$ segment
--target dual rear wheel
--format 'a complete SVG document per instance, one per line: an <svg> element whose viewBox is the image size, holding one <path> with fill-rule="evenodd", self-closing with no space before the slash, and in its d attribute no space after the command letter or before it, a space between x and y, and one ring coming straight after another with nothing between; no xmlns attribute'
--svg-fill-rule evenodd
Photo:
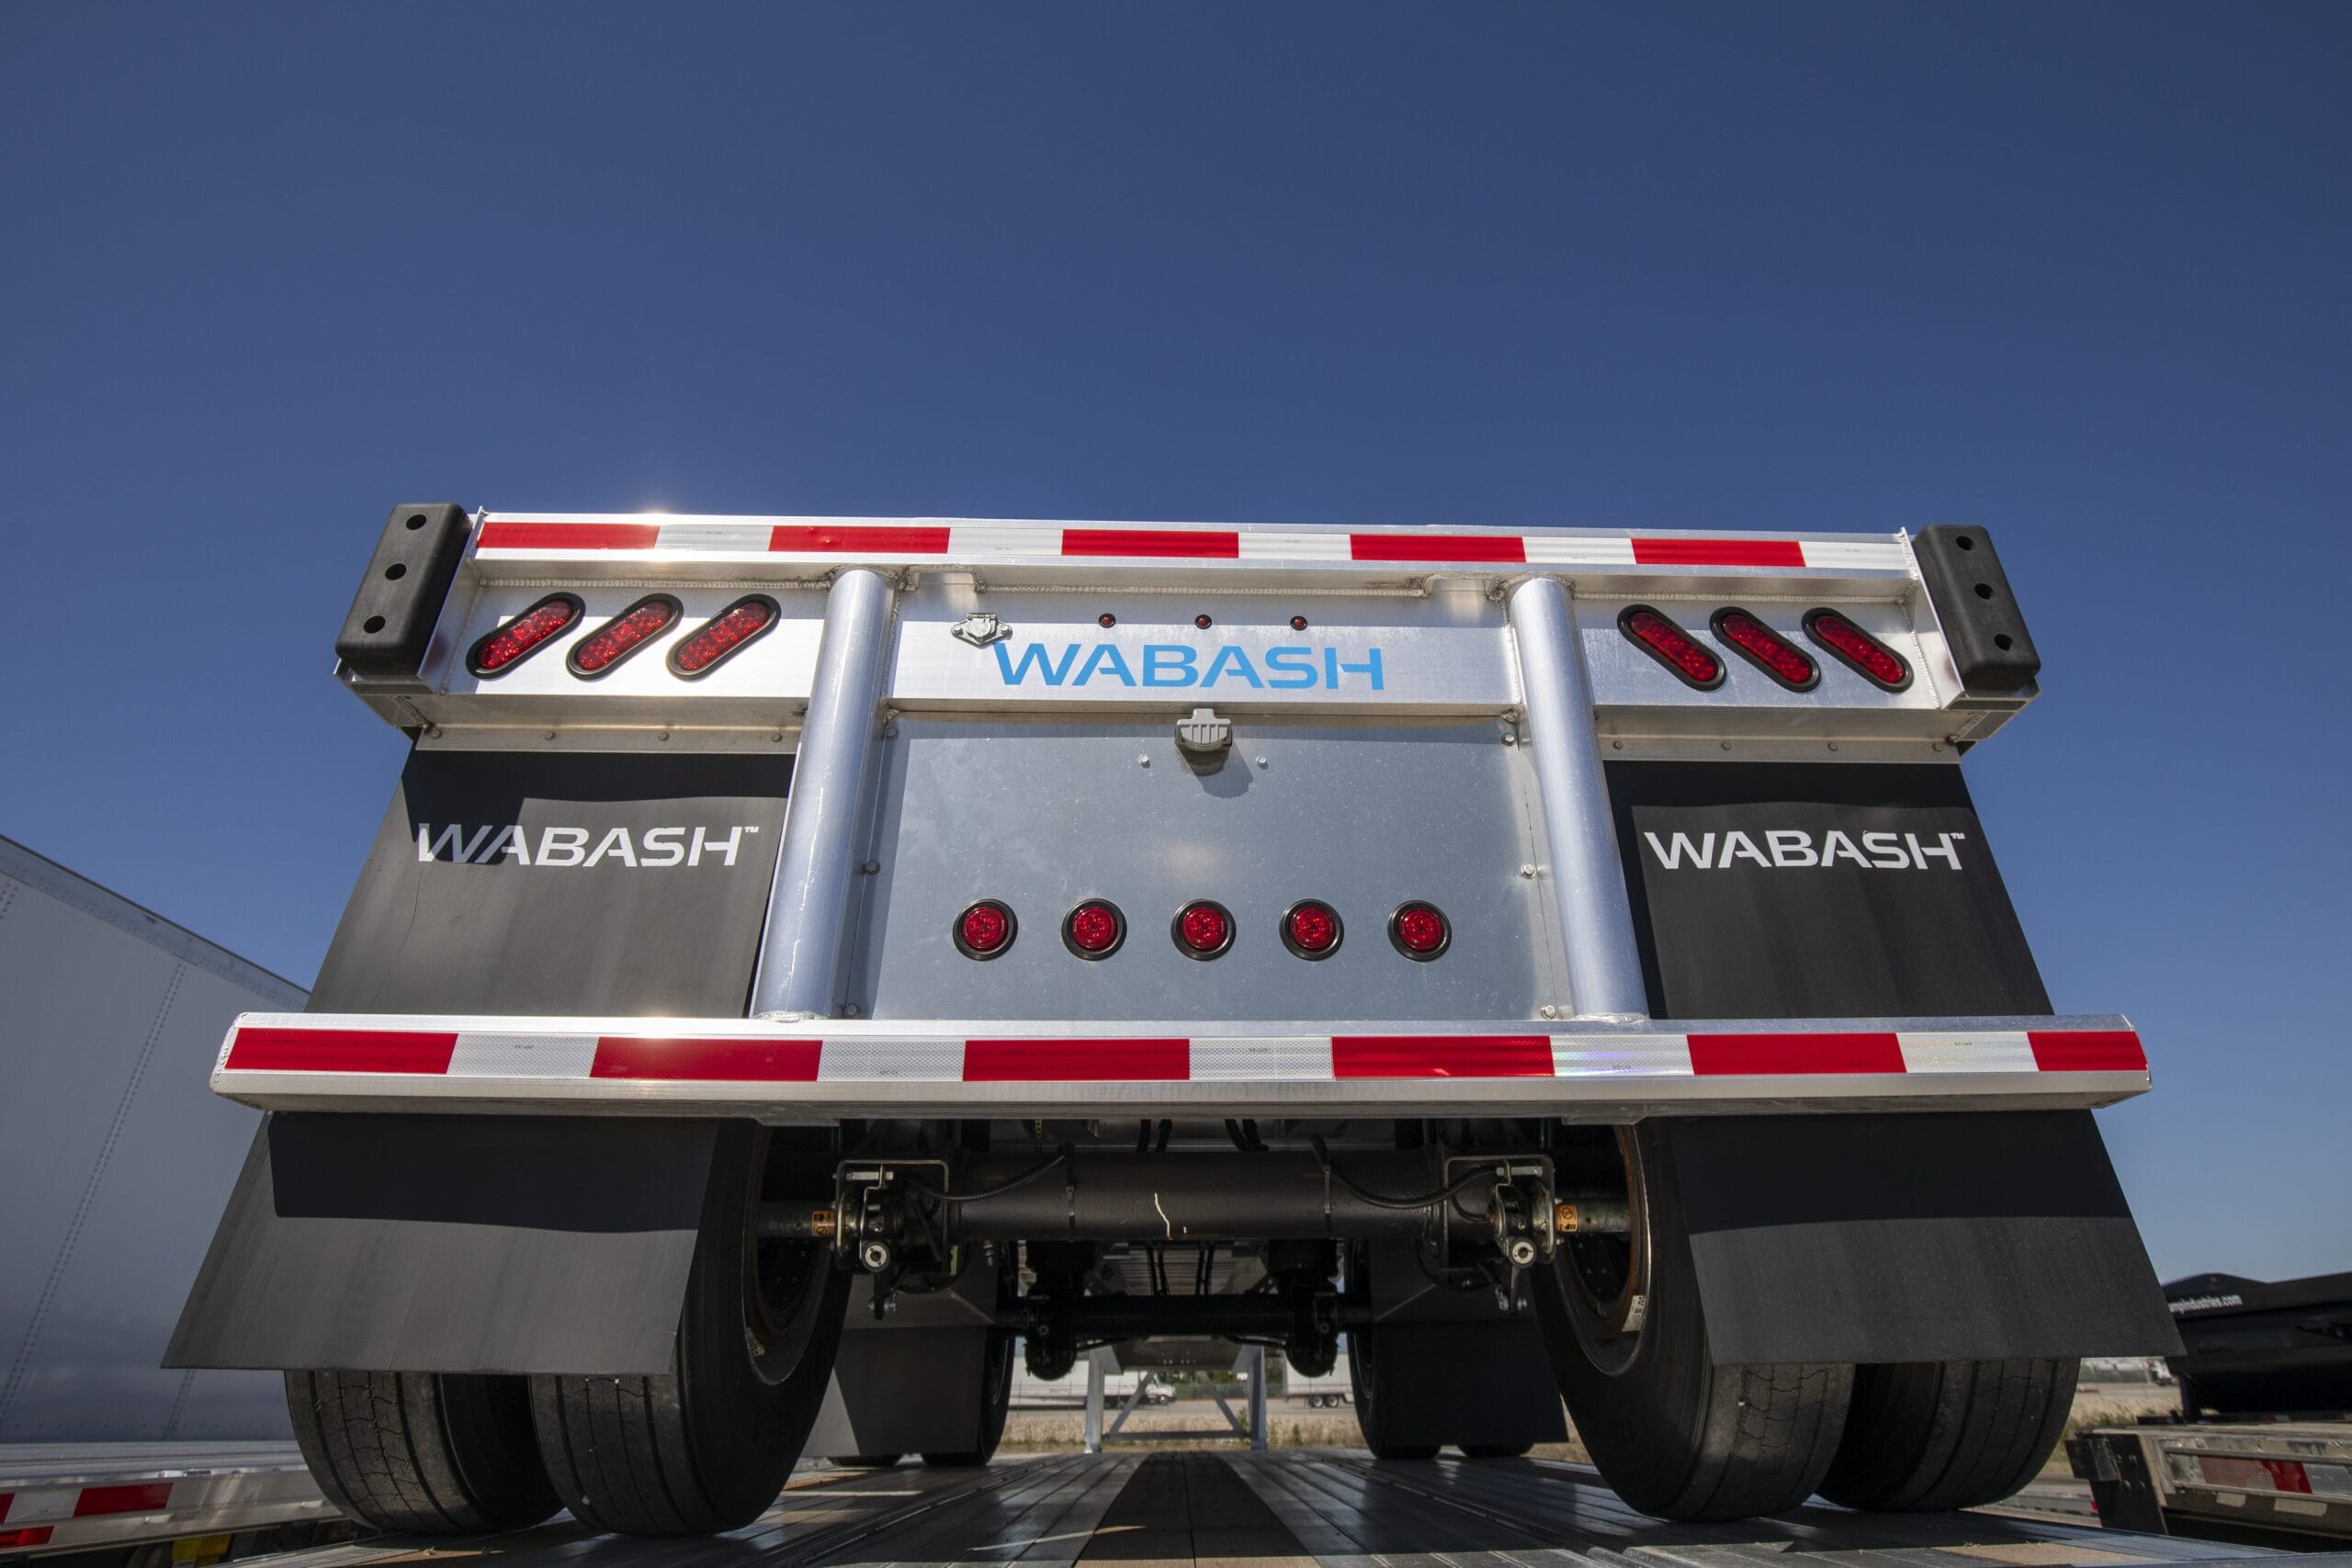
<svg viewBox="0 0 2352 1568"><path fill-rule="evenodd" d="M803 1176L790 1157L772 1157L761 1130L743 1123L722 1130L669 1371L644 1376L511 1376L300 1371L287 1374L289 1409L305 1459L322 1489L347 1515L383 1530L407 1534L472 1534L526 1528L565 1509L597 1529L644 1536L697 1535L740 1528L757 1518L778 1495L811 1429L828 1384L842 1322L848 1281L823 1243L755 1240L752 1221L760 1197L786 1196Z"/></svg>
<svg viewBox="0 0 2352 1568"><path fill-rule="evenodd" d="M1665 1131L1654 1123L1633 1128L1565 1130L1555 1157L1564 1189L1628 1213L1625 1231L1566 1236L1536 1296L1547 1349L1572 1420L1606 1482L1637 1509L1674 1520L1729 1519L1792 1509L1815 1494L1849 1507L1873 1511L1931 1511L1980 1506L2011 1495L2041 1471L2062 1433L2075 1385L2075 1362L2065 1359L1850 1366L1715 1364L1710 1348Z"/></svg>

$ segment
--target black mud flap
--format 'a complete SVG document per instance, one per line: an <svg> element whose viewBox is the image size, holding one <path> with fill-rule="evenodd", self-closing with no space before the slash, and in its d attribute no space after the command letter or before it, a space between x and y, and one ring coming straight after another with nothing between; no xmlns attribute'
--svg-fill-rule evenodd
<svg viewBox="0 0 2352 1568"><path fill-rule="evenodd" d="M2090 1112L1865 1113L1679 1120L1668 1128L1713 1355L1718 1363L1862 1363L2170 1353L2178 1340ZM1652 1010L1657 1019L1767 1019L2047 1015L2049 998L1957 765L1634 763L1608 769Z"/></svg>
<svg viewBox="0 0 2352 1568"><path fill-rule="evenodd" d="M705 1200L718 1123L701 1120L288 1113L270 1117L248 1160L164 1357L164 1366L632 1375L667 1372Z"/></svg>
<svg viewBox="0 0 2352 1568"><path fill-rule="evenodd" d="M1713 1359L1718 1363L1860 1363L2177 1354L2180 1343L2089 1111L1680 1118L1668 1126L1673 1167L1685 1213Z"/></svg>
<svg viewBox="0 0 2352 1568"><path fill-rule="evenodd" d="M679 1120L374 1113L277 1115L265 1122L166 1355L169 1366L600 1374L666 1371L708 1181L717 1122ZM749 998L792 764L786 755L548 755L413 751L310 997L311 1012L741 1017Z"/></svg>

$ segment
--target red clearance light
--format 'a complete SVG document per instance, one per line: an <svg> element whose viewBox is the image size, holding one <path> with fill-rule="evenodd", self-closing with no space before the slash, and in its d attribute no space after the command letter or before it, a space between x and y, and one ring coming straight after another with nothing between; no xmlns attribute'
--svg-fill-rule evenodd
<svg viewBox="0 0 2352 1568"><path fill-rule="evenodd" d="M675 646L668 658L672 672L684 679L701 679L741 649L768 632L778 621L781 610L774 599L754 593L734 603Z"/></svg>
<svg viewBox="0 0 2352 1568"><path fill-rule="evenodd" d="M1618 616L1621 632L1688 684L1701 690L1712 690L1721 685L1726 673L1723 662L1676 623L1650 606L1628 605Z"/></svg>
<svg viewBox="0 0 2352 1568"><path fill-rule="evenodd" d="M1295 904L1283 917L1281 933L1284 946L1295 956L1312 961L1327 957L1340 947L1343 935L1343 925L1335 908L1322 901L1310 899Z"/></svg>
<svg viewBox="0 0 2352 1568"><path fill-rule="evenodd" d="M1819 669L1812 659L1753 615L1735 606L1716 610L1710 622L1715 635L1781 686L1795 692L1810 691L1819 683Z"/></svg>
<svg viewBox="0 0 2352 1568"><path fill-rule="evenodd" d="M1419 962L1430 961L1442 955L1451 944L1451 924L1436 907L1424 901L1411 901L1399 906L1389 918L1388 931L1392 943L1402 955Z"/></svg>
<svg viewBox="0 0 2352 1568"><path fill-rule="evenodd" d="M653 593L638 601L574 645L566 660L572 673L584 679L596 679L607 673L673 625L683 613L679 601L665 593Z"/></svg>
<svg viewBox="0 0 2352 1568"><path fill-rule="evenodd" d="M503 676L577 621L584 611L582 600L569 592L551 593L475 642L467 657L467 670L477 678L489 679Z"/></svg>
<svg viewBox="0 0 2352 1568"><path fill-rule="evenodd" d="M1011 947L1017 933L1017 923L1012 908L999 900L986 899L974 903L960 913L950 931L956 949L968 958L984 961L1000 955Z"/></svg>
<svg viewBox="0 0 2352 1568"><path fill-rule="evenodd" d="M1062 924L1064 945L1076 956L1089 960L1101 960L1113 954L1122 945L1125 932L1125 918L1117 907L1104 900L1089 899L1072 908Z"/></svg>
<svg viewBox="0 0 2352 1568"><path fill-rule="evenodd" d="M1900 655L1845 616L1831 609L1817 608L1806 614L1802 621L1808 637L1867 679L1889 692L1906 689L1913 678L1909 665Z"/></svg>
<svg viewBox="0 0 2352 1568"><path fill-rule="evenodd" d="M1234 920L1227 908L1211 900L1194 900L1179 910L1171 921L1171 934L1180 952L1192 958L1206 961L1221 956L1232 946L1235 931Z"/></svg>

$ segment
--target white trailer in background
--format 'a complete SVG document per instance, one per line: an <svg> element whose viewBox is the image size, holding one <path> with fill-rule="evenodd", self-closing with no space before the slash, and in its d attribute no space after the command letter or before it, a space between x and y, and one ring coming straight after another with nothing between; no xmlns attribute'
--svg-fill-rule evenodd
<svg viewBox="0 0 2352 1568"><path fill-rule="evenodd" d="M300 1008L306 992L14 842L0 837L0 1556L221 1536L336 1517L304 1469L287 1420L281 1378L265 1371L165 1371L159 1365L179 1302L201 1262L212 1217L233 1186L259 1117L205 1090L204 1077L229 1021L254 1007ZM213 1559L230 1550L225 1539L191 1557Z"/></svg>

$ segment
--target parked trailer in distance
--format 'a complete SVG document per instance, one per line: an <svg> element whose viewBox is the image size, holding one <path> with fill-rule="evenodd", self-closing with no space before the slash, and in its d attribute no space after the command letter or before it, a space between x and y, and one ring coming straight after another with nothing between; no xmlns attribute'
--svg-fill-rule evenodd
<svg viewBox="0 0 2352 1568"><path fill-rule="evenodd" d="M1815 1493L1863 1510L1946 1509L2001 1497L2038 1472L2066 1418L2078 1356L2167 1354L2176 1338L2090 1111L2149 1087L2139 1035L2120 1016L2054 1017L1957 762L2031 704L2041 662L1988 537L1976 528L1843 536L479 513L437 504L394 509L336 643L339 679L413 748L307 1009L246 1014L222 1042L213 1089L270 1114L178 1325L173 1365L285 1369L295 1426L322 1484L356 1517L407 1532L482 1531L571 1511L597 1528L643 1535L706 1534L755 1518L801 1452L976 1465L996 1448L1019 1353L1048 1379L1099 1345L1187 1336L1274 1347L1311 1376L1348 1350L1363 1440L1384 1461L1513 1455L1564 1435L1562 1398L1602 1474L1636 1508L1676 1520L1773 1514Z"/></svg>
<svg viewBox="0 0 2352 1568"><path fill-rule="evenodd" d="M283 1408L282 1380L266 1372L161 1369L175 1305L196 1276L209 1227L231 1191L257 1120L252 1111L206 1092L202 1080L221 1032L240 1011L300 1008L304 991L9 840L0 838L0 1054L9 1086L0 1103L0 1250L11 1265L0 1274L0 1555L128 1546L192 1537L237 1536L250 1547L336 1517L303 1466Z"/></svg>

